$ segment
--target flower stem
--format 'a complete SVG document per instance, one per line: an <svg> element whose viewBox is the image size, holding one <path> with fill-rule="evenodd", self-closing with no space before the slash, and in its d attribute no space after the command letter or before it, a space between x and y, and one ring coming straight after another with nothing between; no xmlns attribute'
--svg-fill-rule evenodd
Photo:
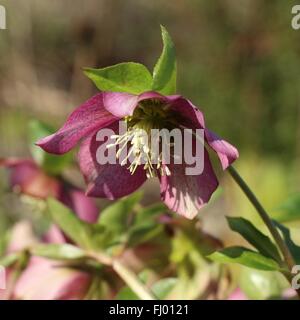
<svg viewBox="0 0 300 320"><path fill-rule="evenodd" d="M100 263L106 265L111 266L113 269L119 276L132 290L140 299L145 300L157 300L153 293L145 286L134 272L129 269L118 259L114 258L101 254L92 252L89 256Z"/></svg>
<svg viewBox="0 0 300 320"><path fill-rule="evenodd" d="M255 208L263 221L272 235L275 241L281 252L285 262L290 272L295 264L294 259L288 247L285 242L282 238L278 230L271 219L266 211L261 204L252 191L236 170L232 166L228 166L228 170L232 177L242 190ZM284 271L283 275L287 278L288 282L291 282L292 278L292 274L289 272L285 273ZM295 290L300 300L300 289L295 289Z"/></svg>
<svg viewBox="0 0 300 320"><path fill-rule="evenodd" d="M291 271L295 263L293 256L291 254L289 249L284 241L281 236L278 230L264 208L263 207L254 194L246 183L232 166L228 166L228 170L232 177L242 190L255 208L263 221L272 235L281 252L284 259L290 271Z"/></svg>
<svg viewBox="0 0 300 320"><path fill-rule="evenodd" d="M155 296L153 294L140 280L136 275L136 274L129 269L123 264L119 261L118 260L114 260L112 264L112 266L115 271L124 281L142 300L156 300Z"/></svg>

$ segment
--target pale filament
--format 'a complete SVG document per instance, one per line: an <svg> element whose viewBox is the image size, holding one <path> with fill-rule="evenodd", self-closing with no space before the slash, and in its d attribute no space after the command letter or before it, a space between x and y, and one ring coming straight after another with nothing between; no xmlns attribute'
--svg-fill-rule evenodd
<svg viewBox="0 0 300 320"><path fill-rule="evenodd" d="M153 152L149 147L148 140L149 135L145 137L145 131L138 128L130 128L125 134L121 135L113 135L110 137L116 141L111 144L107 145L107 148L111 148L117 146L119 147L115 158L119 159L122 152L129 144L130 146L129 151L124 159L122 159L121 166L124 166L129 161L131 156L133 156L133 160L130 164L128 168L132 175L140 165L144 164L144 170L146 170L146 174L147 178L156 177L158 171L161 176L170 176L171 172L166 164L163 164L163 160L162 153L158 155Z"/></svg>

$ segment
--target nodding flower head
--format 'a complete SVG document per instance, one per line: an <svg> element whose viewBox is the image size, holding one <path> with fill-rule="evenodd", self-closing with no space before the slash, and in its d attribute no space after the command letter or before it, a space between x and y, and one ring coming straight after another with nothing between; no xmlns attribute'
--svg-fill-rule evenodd
<svg viewBox="0 0 300 320"><path fill-rule="evenodd" d="M156 177L159 173L161 176L168 175L172 175L167 165L163 165L163 154L159 147L161 140L159 136L153 134L154 130L166 129L171 130L177 126L176 119L172 113L169 106L156 99L142 101L139 103L131 116L126 116L124 119L126 123L127 130L124 134L116 135L112 135L111 139L115 140L114 143L108 145L107 148L118 146L118 150L116 154L116 158L119 159L123 150L130 144L129 150L125 158L121 162L121 166L127 165L129 158L134 157L128 168L131 174L134 174L136 170L140 165L144 164L143 168L146 172L146 177L149 178ZM158 146L158 148L150 148L154 145ZM169 147L173 147L171 143Z"/></svg>
<svg viewBox="0 0 300 320"><path fill-rule="evenodd" d="M156 92L150 91L137 95L115 92L102 92L94 96L74 111L68 118L65 124L55 133L38 141L38 145L48 152L58 154L62 154L69 151L81 140L82 141L78 157L80 168L87 183L87 192L89 196L117 199L133 192L141 186L148 178L155 177L159 179L162 199L170 209L189 218L193 218L204 204L208 202L218 183L209 158L208 152L204 149L204 167L202 173L195 175L187 175L186 170L190 165L184 161L180 163L176 162L176 143L171 140L169 144L171 156L171 161L166 163L162 149L164 141L160 135L152 132L168 130L180 130L188 129L194 131L198 129L203 130L205 143L216 152L224 170L238 157L238 152L236 148L206 128L202 112L188 100L178 95L164 96ZM113 164L101 164L97 161L96 152L105 142L97 140L97 133L103 128L110 129L115 133L110 136L110 143L105 146L106 149L117 148L115 156L119 161ZM126 123L126 131L121 133L117 131L118 125L121 120ZM191 152L199 143L204 148L204 142L199 139L194 139ZM126 155L122 157L122 152L127 148Z"/></svg>

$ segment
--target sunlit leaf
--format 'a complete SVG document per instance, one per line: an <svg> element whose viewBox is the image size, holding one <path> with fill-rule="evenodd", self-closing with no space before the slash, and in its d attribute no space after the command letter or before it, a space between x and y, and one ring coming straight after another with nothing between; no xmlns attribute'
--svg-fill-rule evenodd
<svg viewBox="0 0 300 320"><path fill-rule="evenodd" d="M270 258L265 257L259 253L248 249L243 247L230 247L217 251L212 254L208 256L211 260L222 263L235 263L250 267L256 269L270 271L275 271L280 269L276 261Z"/></svg>
<svg viewBox="0 0 300 320"><path fill-rule="evenodd" d="M141 192L136 192L125 198L121 199L105 208L101 213L99 219L99 224L109 229L120 233L124 231L127 231L128 227L129 219L134 207L141 199L143 195Z"/></svg>
<svg viewBox="0 0 300 320"><path fill-rule="evenodd" d="M131 247L135 246L142 243L146 242L158 236L163 230L163 226L153 222L145 222L147 223L136 225L132 227L131 227L128 233L128 238L127 245Z"/></svg>
<svg viewBox="0 0 300 320"><path fill-rule="evenodd" d="M161 203L157 203L150 206L149 207L141 208L136 215L135 222L136 226L137 225L141 223L145 223L146 220L154 221L155 218L161 214L165 213L168 211L165 205Z"/></svg>
<svg viewBox="0 0 300 320"><path fill-rule="evenodd" d="M82 248L93 249L104 246L109 245L110 241L110 234L106 231L104 226L101 226L97 224L90 224L85 222L81 220L68 208L58 201L51 198L47 200L48 204L49 211L53 220L67 235L69 237Z"/></svg>
<svg viewBox="0 0 300 320"><path fill-rule="evenodd" d="M297 264L300 264L300 246L296 245L292 239L291 236L290 231L288 228L281 224L276 221L274 221L274 222L278 228L282 232L284 240Z"/></svg>
<svg viewBox="0 0 300 320"><path fill-rule="evenodd" d="M175 47L171 38L169 34L165 28L161 26L162 37L163 41L163 49L162 53L157 62L154 68L153 75L153 90L154 90L167 95L176 93L176 87L177 69L176 60Z"/></svg>
<svg viewBox="0 0 300 320"><path fill-rule="evenodd" d="M140 300L140 299L132 290L132 289L127 286L124 286L118 293L115 298L115 300Z"/></svg>
<svg viewBox="0 0 300 320"><path fill-rule="evenodd" d="M163 300L161 299L166 299L167 297L175 286L178 281L178 279L174 278L166 278L160 280L153 285L151 289L154 294L158 299Z"/></svg>
<svg viewBox="0 0 300 320"><path fill-rule="evenodd" d="M31 251L33 255L40 256L51 259L63 260L67 260L80 259L85 257L85 252L81 249L75 246L68 244L41 244L32 249Z"/></svg>
<svg viewBox="0 0 300 320"><path fill-rule="evenodd" d="M147 68L143 65L138 63L128 62L118 64L104 68L99 69L87 68L84 69L84 73L93 81L98 89L102 91L125 92L135 94L139 94L145 91L149 91L151 89L152 81L152 77L150 73Z"/></svg>
<svg viewBox="0 0 300 320"><path fill-rule="evenodd" d="M166 278L158 281L151 287L151 290L158 299L161 300L166 299L168 295L172 290L176 284L178 280L175 278ZM139 298L128 286L124 286L119 292L116 297L116 300L139 300Z"/></svg>
<svg viewBox="0 0 300 320"><path fill-rule="evenodd" d="M19 257L20 257L18 253L12 253L7 255L6 255L1 258L0 259L0 266L4 267L8 267L12 265L16 262L18 261Z"/></svg>
<svg viewBox="0 0 300 320"><path fill-rule="evenodd" d="M227 217L228 224L233 231L237 232L259 251L263 255L274 259L279 262L281 259L277 248L269 238L260 231L249 221L241 217Z"/></svg>

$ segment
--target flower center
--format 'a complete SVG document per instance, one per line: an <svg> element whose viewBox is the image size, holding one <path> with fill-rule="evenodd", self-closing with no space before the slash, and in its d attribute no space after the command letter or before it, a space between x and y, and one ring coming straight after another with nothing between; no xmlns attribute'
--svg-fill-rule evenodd
<svg viewBox="0 0 300 320"><path fill-rule="evenodd" d="M167 165L163 163L163 156L161 150L161 136L158 134L153 135L153 132L158 132L162 129L168 129L170 130L176 126L176 121L174 117L172 117L168 105L164 104L160 101L153 99L142 101L137 107L132 116L125 117L125 121L127 125L127 130L125 134L112 136L110 137L116 141L114 143L107 146L107 148L114 146L118 146L118 150L116 156L119 160L122 153L127 147L129 144L129 150L127 153L125 158L122 158L121 165L125 166L130 159L130 164L128 168L133 175L139 166L143 164L146 171L147 178L156 177L158 172L163 176L166 175L170 175L171 173ZM156 143L156 148L152 148Z"/></svg>

